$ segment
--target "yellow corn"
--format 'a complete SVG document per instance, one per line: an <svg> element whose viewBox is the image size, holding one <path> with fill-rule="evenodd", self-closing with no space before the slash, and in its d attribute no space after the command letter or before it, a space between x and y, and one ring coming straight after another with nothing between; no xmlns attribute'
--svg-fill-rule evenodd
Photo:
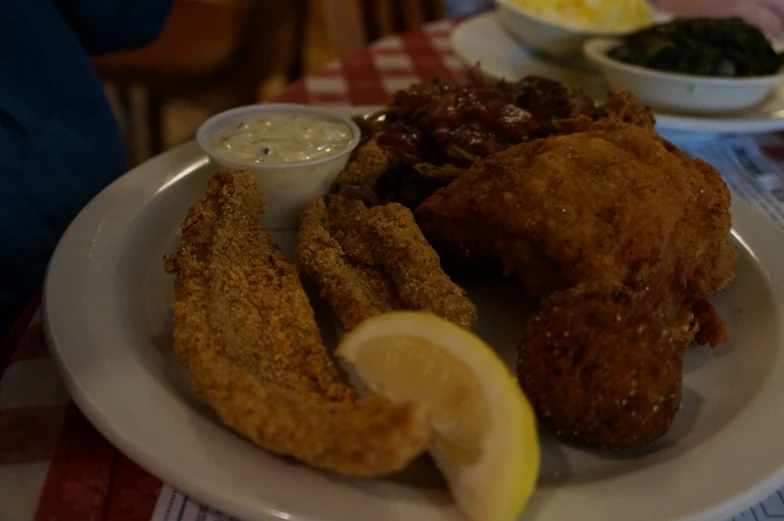
<svg viewBox="0 0 784 521"><path fill-rule="evenodd" d="M652 9L645 0L512 0L512 2L540 17L557 24L575 28L614 31L625 31L632 30L651 24L653 17Z"/></svg>

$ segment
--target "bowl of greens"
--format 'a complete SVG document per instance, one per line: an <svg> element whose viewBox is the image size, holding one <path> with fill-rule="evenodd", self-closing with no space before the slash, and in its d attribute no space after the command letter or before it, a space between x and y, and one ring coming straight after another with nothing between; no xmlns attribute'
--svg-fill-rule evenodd
<svg viewBox="0 0 784 521"><path fill-rule="evenodd" d="M784 56L781 52L784 46L770 42L759 29L738 18L717 19L703 18L683 18L652 26L620 38L593 38L584 44L585 56L600 66L612 90L631 90L640 100L660 111L701 114L715 114L736 112L750 109L762 103L775 87L784 83Z"/></svg>

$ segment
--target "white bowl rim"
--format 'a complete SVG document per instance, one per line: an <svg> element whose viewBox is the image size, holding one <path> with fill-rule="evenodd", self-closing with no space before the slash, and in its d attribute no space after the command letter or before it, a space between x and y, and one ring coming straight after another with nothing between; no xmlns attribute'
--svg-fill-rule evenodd
<svg viewBox="0 0 784 521"><path fill-rule="evenodd" d="M590 37L593 36L616 36L625 35L642 28L632 29L615 30L603 29L595 29L583 28L559 24L540 16L521 6L514 3L510 0L494 0L496 4L508 9L516 11L525 16L539 23L572 33L576 36ZM660 13L653 9L653 20L655 22Z"/></svg>
<svg viewBox="0 0 784 521"><path fill-rule="evenodd" d="M361 132L358 126L348 117L330 109L306 104L286 103L259 103L236 107L216 114L201 123L196 132L196 140L200 147L208 156L219 158L219 162L232 168L253 170L259 172L268 171L293 170L313 167L339 159L352 152L357 146L361 139ZM272 165L268 164L260 164L233 159L217 152L210 146L209 141L211 127L219 120L232 121L255 114L274 113L284 113L284 112L316 115L346 124L352 130L352 139L343 150L335 154L312 160L300 161Z"/></svg>
<svg viewBox="0 0 784 521"><path fill-rule="evenodd" d="M620 38L594 37L583 43L583 50L587 58L603 66L623 70L631 74L675 82L688 83L696 83L717 86L732 86L736 87L774 85L784 81L784 67L780 68L777 73L763 76L727 78L705 76L668 72L630 64L614 59L607 55L610 50L622 42Z"/></svg>

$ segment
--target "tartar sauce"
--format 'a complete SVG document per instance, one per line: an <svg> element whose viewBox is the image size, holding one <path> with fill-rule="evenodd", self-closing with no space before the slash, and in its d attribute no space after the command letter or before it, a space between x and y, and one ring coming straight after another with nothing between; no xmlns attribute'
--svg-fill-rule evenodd
<svg viewBox="0 0 784 521"><path fill-rule="evenodd" d="M313 160L337 154L348 146L352 139L352 131L350 127L341 122L304 114L284 113L271 113L240 120L236 120L215 132L210 139L210 144L215 152L225 157L237 160L262 164L276 165Z"/></svg>

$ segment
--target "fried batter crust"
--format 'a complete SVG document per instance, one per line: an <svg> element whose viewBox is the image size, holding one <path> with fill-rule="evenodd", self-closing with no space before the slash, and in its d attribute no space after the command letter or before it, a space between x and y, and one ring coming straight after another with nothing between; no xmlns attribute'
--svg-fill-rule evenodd
<svg viewBox="0 0 784 521"><path fill-rule="evenodd" d="M679 305L673 310L662 307L650 307L642 295L622 286L591 283L579 285L556 293L543 301L540 311L527 323L520 346L518 369L520 383L532 400L540 422L565 438L594 446L621 448L644 445L660 437L667 431L681 406L683 350L694 337L696 330L691 312Z"/></svg>
<svg viewBox="0 0 784 521"><path fill-rule="evenodd" d="M727 241L730 230L730 193L715 168L678 150L645 126L608 119L598 122L580 122L569 133L513 147L484 159L424 202L416 211L426 235L464 252L472 258L494 258L523 283L529 294L543 299L541 309L526 325L519 353L518 376L542 422L563 436L591 445L622 447L646 444L665 433L680 405L682 353L691 340L716 345L728 339L728 329L708 300L731 282L737 254ZM646 118L628 113L619 119Z"/></svg>
<svg viewBox="0 0 784 521"><path fill-rule="evenodd" d="M298 235L297 258L305 273L312 277L320 289L321 295L331 306L343 326L350 330L366 319L379 314L395 310L406 310L428 311L468 329L476 327L477 316L476 309L459 286L450 280L441 268L439 257L423 236L410 211L401 205L394 203L367 208L362 201L332 194L327 205L321 199L311 202L302 214Z"/></svg>
<svg viewBox="0 0 784 521"><path fill-rule="evenodd" d="M173 312L174 353L193 378L194 389L201 400L213 408L223 422L258 445L280 455L288 455L312 466L358 476L373 476L398 471L427 447L429 436L422 413L409 405L395 404L378 396L358 399L353 388L342 382L321 340L312 309L299 280L295 266L287 261L271 235L259 226L264 204L253 176L247 172L218 171L210 181L204 200L192 205L182 227L182 239L177 255L166 256L166 270L176 273Z"/></svg>

